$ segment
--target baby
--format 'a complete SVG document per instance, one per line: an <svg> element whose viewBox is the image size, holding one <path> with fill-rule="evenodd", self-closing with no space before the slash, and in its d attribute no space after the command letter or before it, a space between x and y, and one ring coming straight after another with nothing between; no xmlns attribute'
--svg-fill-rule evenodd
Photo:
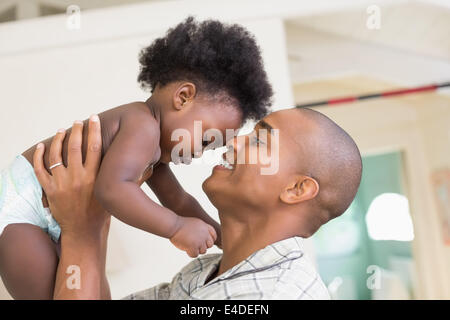
<svg viewBox="0 0 450 320"><path fill-rule="evenodd" d="M177 129L187 130L194 136L194 121L201 121L203 132L212 128L220 130L225 138L225 129L237 129L248 119L261 119L268 111L273 90L267 79L259 49L253 37L239 25L225 25L217 21L210 20L199 23L190 17L141 51L140 60L141 68L138 80L142 86L151 88L152 96L146 102L134 102L111 109L99 114L102 131L102 160L95 186L95 195L102 206L115 217L127 224L168 239L177 247L193 258L215 244L220 244L220 227L201 207L195 199L184 191L169 168L169 164L173 159L172 150L179 141L172 141L172 133ZM36 146L33 146L15 159L0 175L0 273L4 283L14 298L51 298L57 261L57 244L60 234L60 227L51 215L45 195L34 174L32 159ZM43 141L45 149L44 161L48 172L67 162L68 129L63 149L63 163L55 163L47 156L52 138ZM151 200L140 187L145 181L154 192L163 206ZM83 142L83 160L86 153L87 143ZM87 139L87 132L85 128L83 140Z"/></svg>

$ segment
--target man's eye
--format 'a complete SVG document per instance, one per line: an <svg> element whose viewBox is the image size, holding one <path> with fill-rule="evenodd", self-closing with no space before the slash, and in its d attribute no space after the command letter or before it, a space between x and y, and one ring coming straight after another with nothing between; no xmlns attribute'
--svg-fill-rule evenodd
<svg viewBox="0 0 450 320"><path fill-rule="evenodd" d="M253 136L252 139L252 144L256 144L261 143L259 144L263 143L257 136Z"/></svg>

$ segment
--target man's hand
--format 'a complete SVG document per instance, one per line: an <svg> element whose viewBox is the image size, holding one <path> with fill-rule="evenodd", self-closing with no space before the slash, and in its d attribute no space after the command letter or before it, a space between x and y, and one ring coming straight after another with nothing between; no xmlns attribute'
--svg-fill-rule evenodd
<svg viewBox="0 0 450 320"><path fill-rule="evenodd" d="M110 298L109 287L105 276L106 246L110 220L110 216L97 202L93 195L93 188L101 158L101 130L99 118L95 115L90 118L89 125L87 154L85 163L82 162L82 139L83 123L79 121L75 122L69 137L67 167L63 165L55 165L63 162L61 154L65 134L65 130L60 130L53 139L49 154L50 165L54 166L51 170L51 175L47 172L43 162L44 148L43 144L38 145L34 155L34 169L37 177L46 194L52 214L61 227L61 254L56 276L54 295L54 299L99 299ZM75 280L75 285L69 281Z"/></svg>
<svg viewBox="0 0 450 320"><path fill-rule="evenodd" d="M62 164L51 169L52 175L48 173L44 166L43 158L44 152L44 144L39 144L34 155L34 169L37 177L46 194L52 214L61 227L62 233L74 233L80 236L98 232L110 216L100 206L93 196L93 188L100 162L102 141L98 116L93 116L89 122L89 128L88 145L85 164L82 163L82 138L83 124L80 120L74 123L69 139L68 148L67 168ZM53 139L49 154L50 166L62 162L62 147L65 136L65 131L60 129Z"/></svg>

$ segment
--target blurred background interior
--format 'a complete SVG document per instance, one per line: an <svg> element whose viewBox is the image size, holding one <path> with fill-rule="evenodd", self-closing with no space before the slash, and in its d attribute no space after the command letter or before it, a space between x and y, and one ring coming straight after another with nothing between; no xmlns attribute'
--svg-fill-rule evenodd
<svg viewBox="0 0 450 320"><path fill-rule="evenodd" d="M139 88L137 81L139 50L192 13L199 19L212 18L244 25L254 34L260 45L268 73L276 94L273 110L288 108L298 104L450 81L450 0L399 0L395 1L337 0L259 0L221 1L209 0L149 1L101 0L0 0L0 143L2 147L1 168L32 144L54 134L57 128L70 126L73 120L86 118L91 114L131 101L148 99L149 94ZM450 299L450 92L443 90L316 107L348 131L358 144L363 155L364 170L361 186L354 202L343 216L325 225L307 243L306 248L334 299ZM114 221L111 228L107 267L113 298L120 298L132 292L170 280L190 259L166 240ZM211 166L199 164L187 168L183 165L172 167L182 183L216 219L218 214L201 189L201 182L210 174ZM10 298L0 282L0 298ZM147 187L148 195L155 197Z"/></svg>

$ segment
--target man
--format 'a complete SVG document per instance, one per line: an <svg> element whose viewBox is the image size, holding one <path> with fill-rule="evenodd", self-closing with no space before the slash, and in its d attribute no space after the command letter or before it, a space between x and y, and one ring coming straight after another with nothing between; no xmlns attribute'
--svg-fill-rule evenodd
<svg viewBox="0 0 450 320"><path fill-rule="evenodd" d="M248 135L245 140L234 138L230 152L234 152L234 159L247 159L253 150L275 144L279 160L278 173L270 175L262 175L261 170L265 165L259 160L255 165L246 161L232 165L231 169L215 168L211 176L203 183L203 189L218 210L221 224L223 254L204 255L194 260L181 270L172 281L128 296L131 299L329 299L328 291L304 253L301 240L314 234L320 226L343 213L351 203L356 193L361 179L362 165L360 153L352 138L340 127L321 113L307 109L291 109L272 113L259 122L254 129L256 134L263 128L270 131L269 135ZM42 165L42 148L35 153L35 171L50 200L50 205L56 220L60 222L62 230L61 245L61 256L55 288L55 298L100 298L109 296L104 270L108 217L92 199L92 185L96 172L91 164L83 167L80 160L49 176ZM82 271L82 285L80 290L71 290L65 287L65 269L71 264L78 265ZM56 137L53 143L55 150L51 150L52 160L56 163L60 161L60 146L63 135ZM91 136L89 146L89 150L98 150L99 138ZM70 139L76 142L69 150L77 152L81 139ZM70 179L78 176L77 187L74 191ZM74 128L73 134L78 134L81 128ZM278 140L272 133L278 129ZM73 219L78 214L81 219Z"/></svg>

